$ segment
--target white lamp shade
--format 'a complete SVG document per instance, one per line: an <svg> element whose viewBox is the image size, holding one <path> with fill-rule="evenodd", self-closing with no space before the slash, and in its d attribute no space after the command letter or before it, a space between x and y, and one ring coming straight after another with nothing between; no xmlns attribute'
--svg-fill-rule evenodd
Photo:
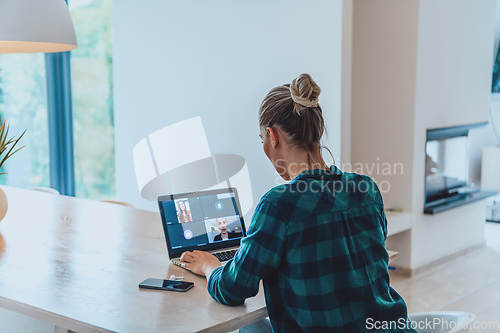
<svg viewBox="0 0 500 333"><path fill-rule="evenodd" d="M42 52L46 53L68 51L76 48L77 44L76 37L71 17L67 6L64 0L0 0L0 53L19 53Z"/></svg>

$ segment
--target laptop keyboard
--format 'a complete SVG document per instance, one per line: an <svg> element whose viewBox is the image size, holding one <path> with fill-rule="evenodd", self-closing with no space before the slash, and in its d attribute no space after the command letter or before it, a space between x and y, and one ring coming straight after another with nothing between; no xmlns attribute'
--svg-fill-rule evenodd
<svg viewBox="0 0 500 333"><path fill-rule="evenodd" d="M223 262L232 259L235 255L237 250L235 249L233 250L232 250L221 252L214 253L212 254L218 258L220 262Z"/></svg>

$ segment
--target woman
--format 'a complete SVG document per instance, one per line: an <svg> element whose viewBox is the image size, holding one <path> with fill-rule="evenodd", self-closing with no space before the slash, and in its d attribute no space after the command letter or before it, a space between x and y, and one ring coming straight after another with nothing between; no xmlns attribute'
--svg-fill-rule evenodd
<svg viewBox="0 0 500 333"><path fill-rule="evenodd" d="M259 122L264 151L281 177L291 182L273 188L263 196L256 209L246 238L242 239L240 248L234 258L222 266L216 258L207 252L197 251L184 253L180 259L188 270L207 277L209 294L221 304L236 305L258 293L259 281L263 280L267 308L273 332L363 332L372 328L391 327L395 331L406 332L407 309L404 300L389 286L388 255L385 249L387 230L382 198L375 183L368 177L351 173L344 173L335 166L328 168L321 155L320 142L325 126L321 108L318 103L320 89L308 74L302 74L289 85L280 86L271 90L262 103L259 114ZM384 322L392 326L381 326Z"/></svg>

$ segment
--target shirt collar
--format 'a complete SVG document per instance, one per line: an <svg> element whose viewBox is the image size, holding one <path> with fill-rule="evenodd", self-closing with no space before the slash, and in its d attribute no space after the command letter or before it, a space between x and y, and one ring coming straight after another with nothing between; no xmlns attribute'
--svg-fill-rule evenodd
<svg viewBox="0 0 500 333"><path fill-rule="evenodd" d="M306 170L302 172L293 179L292 182L298 180L308 178L326 178L331 177L335 178L342 175L342 171L337 167L334 165L332 165L329 170L321 169L314 169Z"/></svg>

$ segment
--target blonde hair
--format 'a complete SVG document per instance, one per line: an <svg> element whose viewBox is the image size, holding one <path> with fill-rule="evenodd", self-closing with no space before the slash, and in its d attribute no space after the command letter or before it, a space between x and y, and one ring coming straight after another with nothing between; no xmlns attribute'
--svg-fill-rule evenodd
<svg viewBox="0 0 500 333"><path fill-rule="evenodd" d="M315 83L309 74L301 74L289 84L282 85L274 88L267 94L262 103L259 112L259 123L260 127L270 127L274 125L278 126L289 135L293 144L309 152L320 146L320 140L323 134L325 126L321 108L318 101L321 90L319 86Z"/></svg>

